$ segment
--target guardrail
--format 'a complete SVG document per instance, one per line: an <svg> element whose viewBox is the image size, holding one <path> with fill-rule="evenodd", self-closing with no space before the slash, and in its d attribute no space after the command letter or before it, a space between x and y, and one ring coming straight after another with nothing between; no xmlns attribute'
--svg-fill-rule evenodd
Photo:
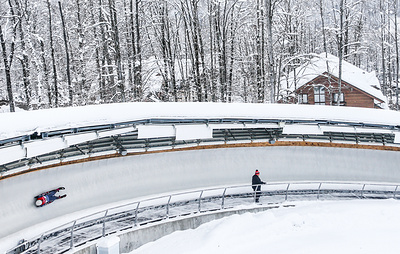
<svg viewBox="0 0 400 254"><path fill-rule="evenodd" d="M332 126L349 126L354 127L377 128L391 130L400 130L400 126L380 124L366 123L342 121L316 120L285 119L261 119L231 118L209 119L205 118L191 119L156 119L145 119L133 121L108 124L86 126L69 128L64 129L47 131L39 133L34 132L30 135L23 135L0 140L0 146L13 143L19 143L35 139L40 139L48 137L62 136L68 134L92 132L97 131L108 130L130 126L149 124L228 124L232 123L239 124L251 124L274 123L278 124L282 122L289 124L314 124Z"/></svg>
<svg viewBox="0 0 400 254"><path fill-rule="evenodd" d="M63 162L89 158L98 156L114 154L122 154L164 149L165 150L183 147L202 145L253 142L273 142L281 140L314 141L359 144L375 144L383 146L397 146L395 135L400 135L399 126L376 125L368 124L345 122L286 120L260 119L148 119L138 121L114 124L67 129L31 135L27 135L7 140L0 141L0 168L0 174L4 176L16 171L24 171L43 166L55 165ZM138 126L175 126L196 125L213 126L211 136L207 138L191 138L180 140L172 135L165 137L140 138ZM285 132L285 125L290 128L299 126L312 127L312 131L304 129L305 133L291 133ZM265 127L270 124L275 127Z"/></svg>
<svg viewBox="0 0 400 254"><path fill-rule="evenodd" d="M101 211L75 220L53 229L29 240L22 240L18 246L6 252L7 254L22 253L64 253L69 250L97 240L102 237L125 231L137 229L144 225L162 221L171 218L193 216L197 214L233 208L246 205L250 206L254 204L255 192L251 191L251 185L241 185L184 192L146 199ZM259 201L263 204L273 204L287 201L308 200L325 200L370 198L377 199L398 199L399 184L360 183L344 182L294 182L290 183L268 183L262 186L263 190Z"/></svg>

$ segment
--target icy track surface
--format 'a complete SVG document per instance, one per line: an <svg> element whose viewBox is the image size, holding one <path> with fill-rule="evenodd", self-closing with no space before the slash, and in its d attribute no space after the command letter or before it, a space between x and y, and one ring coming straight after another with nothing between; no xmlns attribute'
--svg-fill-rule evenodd
<svg viewBox="0 0 400 254"><path fill-rule="evenodd" d="M400 243L398 239L400 231L400 202L393 200L353 200L349 201L322 201L296 202L294 207L283 207L255 214L249 213L242 215L235 215L205 224L194 230L178 231L151 243L146 244L130 254L159 253L167 253L184 254L227 253L231 254L254 253L305 254L335 254L339 253L354 254L400 253Z"/></svg>

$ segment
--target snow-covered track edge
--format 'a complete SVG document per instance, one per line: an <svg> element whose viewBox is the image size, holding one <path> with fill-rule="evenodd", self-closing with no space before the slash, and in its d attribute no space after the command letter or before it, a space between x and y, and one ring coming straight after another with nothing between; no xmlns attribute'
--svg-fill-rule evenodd
<svg viewBox="0 0 400 254"><path fill-rule="evenodd" d="M20 244L5 253L10 254L23 249L22 253L50 253L55 254L88 249L81 253L91 253L90 249L100 238L112 235L120 236L125 242L120 243L124 252L129 252L143 244L129 236L133 231L139 231L147 226L190 218L194 218L211 213L226 213L227 217L232 211L246 210L244 211L259 210L260 204L254 204L254 195L249 185L239 185L204 189L168 194L142 200L115 207L82 217L41 234ZM400 199L400 184L393 184L366 182L306 182L271 182L263 186L261 201L262 210L285 206L290 206L290 201L311 200L370 199ZM137 242L132 245L129 241ZM190 226L194 222L188 222Z"/></svg>

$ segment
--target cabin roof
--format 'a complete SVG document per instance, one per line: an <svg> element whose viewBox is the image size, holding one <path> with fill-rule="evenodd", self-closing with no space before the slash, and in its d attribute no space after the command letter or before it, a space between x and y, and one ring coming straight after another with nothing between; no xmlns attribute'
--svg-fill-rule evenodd
<svg viewBox="0 0 400 254"><path fill-rule="evenodd" d="M317 55L308 62L296 68L296 88L300 88L319 76L329 74L337 78L339 77L339 58L330 54L322 53ZM359 89L381 101L386 102L386 99L379 88L380 88L380 84L374 72L368 72L357 67L343 60L342 63L342 80L351 85ZM294 78L294 72L289 74L288 79L283 81L289 85L289 89L294 90L295 79Z"/></svg>

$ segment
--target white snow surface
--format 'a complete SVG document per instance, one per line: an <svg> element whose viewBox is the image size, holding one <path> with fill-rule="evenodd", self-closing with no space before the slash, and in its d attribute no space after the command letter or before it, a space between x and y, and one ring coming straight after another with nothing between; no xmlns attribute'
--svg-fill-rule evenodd
<svg viewBox="0 0 400 254"><path fill-rule="evenodd" d="M278 253L320 253L321 249L326 253L400 253L400 244L396 237L400 231L400 203L394 200L378 201L312 202L296 203L296 207L275 209L264 213L234 216L206 224L195 230L177 232L160 240L142 247L134 253L164 253L166 249L171 253L246 253L250 251ZM131 163L120 162L112 171L108 170L106 174L99 174L99 169L114 165L110 160L54 169L50 171L40 171L37 175L28 174L0 181L0 194L9 193L18 198L8 205L9 209L0 209L1 220L0 227L0 253L16 245L19 239L33 237L57 225L89 213L91 209L98 210L100 206L109 207L112 201L107 206L88 195L82 196L87 190L94 190L117 183L114 194L122 195L116 202L133 198L126 193L126 186L133 188L131 193L138 193L139 187L131 184L133 179L142 179L157 172L155 166L148 162L147 167L140 167L129 158L123 158ZM119 103L111 104L51 109L0 114L0 140L25 134L85 126L138 120L152 118L198 118L289 119L347 121L364 123L400 125L400 113L389 110L310 105L219 103ZM68 189L68 198L41 209L35 208L32 203L32 195L63 185ZM249 167L233 179L228 179L227 184L239 182L237 178L241 177L247 181L257 163L257 157L250 157ZM197 173L204 167L203 162L195 165L187 163L174 171L184 176L193 178L193 167L198 168ZM87 199L85 211L78 211L70 206L74 200ZM213 179L226 179L229 174L223 170L211 170L204 173L214 172ZM121 178L115 178L115 171L130 175L121 186ZM26 229L16 232L11 229L10 221ZM156 158L169 164L171 156L163 155ZM171 183L165 180L162 191L170 191ZM9 202L9 196L0 195L0 201ZM44 217L47 222L34 225L30 220L38 222ZM141 156L140 161L146 159L154 161L155 157ZM25 222L19 221L21 214L25 216ZM145 193L141 196L154 195L156 193ZM193 157L188 157L187 162L193 162ZM203 155L204 151L195 155ZM71 170L77 172L71 175ZM268 172L269 177L274 176ZM221 164L215 163L216 167Z"/></svg>
<svg viewBox="0 0 400 254"><path fill-rule="evenodd" d="M144 245L130 254L159 253L191 254L220 253L240 254L247 253L312 254L335 254L339 253L348 254L370 254L383 253L388 254L400 252L400 243L397 238L400 231L400 202L396 200L353 200L349 201L306 201L293 203L295 207L282 207L258 213L248 213L241 215L235 215L227 217L204 224L193 230L177 231L158 240Z"/></svg>
<svg viewBox="0 0 400 254"><path fill-rule="evenodd" d="M87 126L115 123L153 118L164 119L201 118L205 119L226 118L257 119L326 120L395 125L400 125L400 112L388 110L347 107L308 105L278 104L259 104L237 103L168 103L160 102L158 103L122 103L48 109L31 111L22 111L11 113L4 113L0 114L0 140L27 134L31 134L35 131L39 133L48 131Z"/></svg>

